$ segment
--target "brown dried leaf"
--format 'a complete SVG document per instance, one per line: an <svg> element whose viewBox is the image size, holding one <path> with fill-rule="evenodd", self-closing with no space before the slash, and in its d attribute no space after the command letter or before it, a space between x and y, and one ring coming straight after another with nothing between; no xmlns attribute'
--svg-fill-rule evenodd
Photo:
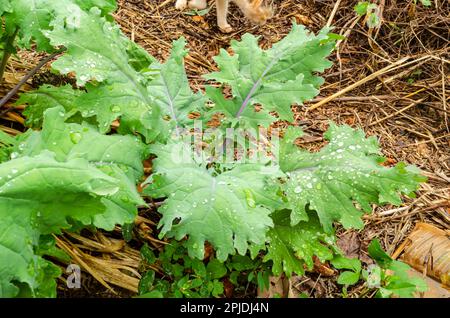
<svg viewBox="0 0 450 318"><path fill-rule="evenodd" d="M317 273L319 273L323 276L327 277L331 277L336 275L336 271L334 269L330 268L328 264L326 263L322 263L315 255L313 258L314 262L314 266L313 271Z"/></svg>
<svg viewBox="0 0 450 318"><path fill-rule="evenodd" d="M409 243L405 248L403 258L404 262L410 265L419 271L425 273L429 276L441 281L445 285L450 286L450 231L445 231L426 223L418 223L413 231L408 237Z"/></svg>
<svg viewBox="0 0 450 318"><path fill-rule="evenodd" d="M214 254L214 250L211 244L207 242L205 244L204 251L205 249L204 260L209 260L212 255Z"/></svg>
<svg viewBox="0 0 450 318"><path fill-rule="evenodd" d="M224 293L227 298L229 298L233 297L234 287L234 286L227 277L223 281L224 289Z"/></svg>
<svg viewBox="0 0 450 318"><path fill-rule="evenodd" d="M429 278L430 277L425 276L416 270L412 268L409 272L410 276L414 277L418 277L424 279L428 287L428 290L422 293L418 293L417 297L424 298L450 298L450 293L449 289L444 286L446 285L442 285L433 279Z"/></svg>
<svg viewBox="0 0 450 318"><path fill-rule="evenodd" d="M389 157L381 164L384 166L391 166L396 164L397 162L397 160L393 158L389 158Z"/></svg>
<svg viewBox="0 0 450 318"><path fill-rule="evenodd" d="M361 242L359 238L359 236L357 232L349 232L342 235L340 236L337 242L338 247L339 247L346 257L351 258L358 258L360 253Z"/></svg>
<svg viewBox="0 0 450 318"><path fill-rule="evenodd" d="M202 16L200 16L196 15L198 16L193 16L192 19L194 22L204 22L204 17Z"/></svg>
<svg viewBox="0 0 450 318"><path fill-rule="evenodd" d="M315 23L307 16L299 14L296 14L295 17L297 23L299 24L306 25L311 25Z"/></svg>

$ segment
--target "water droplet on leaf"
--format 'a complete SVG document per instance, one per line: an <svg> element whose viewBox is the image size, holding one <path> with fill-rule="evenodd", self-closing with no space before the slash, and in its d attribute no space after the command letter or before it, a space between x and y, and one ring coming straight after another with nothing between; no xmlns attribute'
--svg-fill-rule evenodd
<svg viewBox="0 0 450 318"><path fill-rule="evenodd" d="M120 112L121 110L121 108L119 106L115 105L111 107L111 111L115 113Z"/></svg>
<svg viewBox="0 0 450 318"><path fill-rule="evenodd" d="M251 190L250 189L246 189L244 190L247 204L249 207L254 208L256 207L256 202L253 194Z"/></svg>
<svg viewBox="0 0 450 318"><path fill-rule="evenodd" d="M72 143L77 144L79 143L82 138L82 135L80 133L76 132L71 132L70 134L70 138L72 142Z"/></svg>

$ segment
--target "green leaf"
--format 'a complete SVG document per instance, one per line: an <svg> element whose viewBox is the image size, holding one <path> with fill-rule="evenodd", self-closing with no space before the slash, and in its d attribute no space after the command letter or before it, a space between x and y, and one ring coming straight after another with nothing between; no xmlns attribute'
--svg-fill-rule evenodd
<svg viewBox="0 0 450 318"><path fill-rule="evenodd" d="M213 287L211 293L212 296L214 297L218 297L224 293L224 287L222 282L215 280L213 282Z"/></svg>
<svg viewBox="0 0 450 318"><path fill-rule="evenodd" d="M87 83L86 87L87 93L80 96L76 101L78 112L85 118L95 118L101 133L106 133L110 131L110 127L113 121L120 118L120 125L117 132L125 135L138 132L144 136L148 141L155 137L156 133L151 132L152 127L154 121L153 116L153 111L150 105L150 98L147 102L142 96L134 90L132 86L125 82L119 82L110 84L106 83L98 84Z"/></svg>
<svg viewBox="0 0 450 318"><path fill-rule="evenodd" d="M347 258L343 256L338 256L332 259L331 263L335 268L340 269L350 269L358 273L361 271L361 263L359 259L355 258Z"/></svg>
<svg viewBox="0 0 450 318"><path fill-rule="evenodd" d="M74 110L76 109L76 104L75 102L78 97L83 94L82 91L73 89L69 84L61 87L57 87L50 85L42 85L39 89L21 94L19 99L17 100L16 105L26 104L30 105L23 112L27 119L25 124L33 128L40 128L42 124L44 112L48 109L55 107L62 106L66 112L66 117L72 115Z"/></svg>
<svg viewBox="0 0 450 318"><path fill-rule="evenodd" d="M201 119L208 121L211 117L213 115L217 113L222 113L232 124L240 122L234 119L237 112L237 104L233 100L225 98L220 88L209 86L205 87L207 97L214 103L214 107L205 114ZM261 111L257 112L249 110L244 112L240 117L241 125L245 127L258 129L256 128L260 126L268 127L275 119L265 111Z"/></svg>
<svg viewBox="0 0 450 318"><path fill-rule="evenodd" d="M53 16L59 16L63 20L71 16L75 16L81 9L76 5L67 0L58 1L40 0L31 1L27 0L15 0L9 2L9 8L8 12L5 16L6 29L11 35L14 29L18 28L18 45L24 48L30 49L32 42L36 43L37 50L42 51L53 51L53 47L49 42L48 38L43 33L44 30L49 30L51 21Z"/></svg>
<svg viewBox="0 0 450 318"><path fill-rule="evenodd" d="M113 195L107 198L103 198L102 203L107 207L106 212L95 216L94 221L94 226L110 231L112 231L116 225L120 225L133 222L137 214L137 206L147 206L137 191L135 183L128 178L124 173L122 169L113 164L100 167L98 169L104 172L108 175L116 179L119 190Z"/></svg>
<svg viewBox="0 0 450 318"><path fill-rule="evenodd" d="M391 281L384 287L380 288L376 295L378 297L387 298L395 296L402 298L414 298L414 293L418 291L418 289L415 283L402 280L395 280L391 279Z"/></svg>
<svg viewBox="0 0 450 318"><path fill-rule="evenodd" d="M208 116L217 113L225 113L229 122L238 122L245 126L255 126L256 122L247 122L255 115L262 119L261 125L275 120L268 113L275 110L281 119L292 121L291 105L295 103L300 104L304 101L312 98L318 94L317 88L323 83L323 79L315 75L315 72L322 72L332 64L326 59L334 47L334 41L328 38L326 29L322 30L317 36L306 30L303 26L294 24L292 30L287 36L267 50L261 49L258 45L258 38L248 34L243 35L241 42L233 40L231 44L234 54L230 55L223 48L215 60L221 70L207 75L204 77L231 86L233 98L227 100L213 89L207 89L207 95L216 104ZM256 114L253 107L257 104L263 105L263 110ZM323 40L330 40L323 44Z"/></svg>
<svg viewBox="0 0 450 318"><path fill-rule="evenodd" d="M227 269L225 265L217 259L213 259L208 262L208 263L206 267L207 272L211 277L213 279L217 279L221 278L227 274Z"/></svg>
<svg viewBox="0 0 450 318"><path fill-rule="evenodd" d="M172 265L172 275L177 279L183 276L185 268L181 265L179 264L176 264Z"/></svg>
<svg viewBox="0 0 450 318"><path fill-rule="evenodd" d="M155 63L152 65L152 69L157 70L158 74L155 79L149 83L148 88L155 101L156 105L160 108L162 117L170 118L170 123L177 128L184 127L186 123L191 121L187 118L188 114L204 104L204 99L201 93L194 94L190 88L184 66L184 58L188 52L185 48L186 42L182 36L179 40L173 42L171 55L165 64ZM161 138L168 137L170 130L166 128L166 133L162 134Z"/></svg>
<svg viewBox="0 0 450 318"><path fill-rule="evenodd" d="M136 181L140 179L143 174L144 145L137 139L131 136L109 135L104 135L98 132L97 128L87 124L64 123L66 115L62 107L56 107L46 111L44 117L45 119L42 131L34 133L20 145L22 155L34 155L39 153L44 150L49 150L55 153L58 160L62 161L72 158L83 157L100 168L114 164L120 167L127 175L131 180ZM95 147L91 146L95 143Z"/></svg>
<svg viewBox="0 0 450 318"><path fill-rule="evenodd" d="M176 284L176 286L180 289L185 289L189 286L186 286L188 281L189 281L189 275L186 275L181 278L180 278ZM181 264L180 267L182 268ZM178 263L177 265L179 265ZM177 274L176 276L178 276Z"/></svg>
<svg viewBox="0 0 450 318"><path fill-rule="evenodd" d="M289 128L280 144L280 166L288 177L284 189L291 211L291 224L294 225L303 220L308 220L307 207L316 211L326 232L332 233L332 222L338 221L346 228L362 228L363 224L361 216L364 212L372 212L371 203L389 203L397 205L401 204L399 192L411 195L426 178L420 175L417 168L400 163L391 168L384 167L380 164L385 160L379 154L378 142L374 136L366 139L362 130L354 130L347 126L338 126L331 124L324 137L330 142L317 153L311 153L294 146L297 132L295 128Z"/></svg>
<svg viewBox="0 0 450 318"><path fill-rule="evenodd" d="M236 269L235 270L240 272L241 271L250 270L255 268L255 261L250 258L251 257L239 255L234 255L231 260L231 262L229 265L232 269Z"/></svg>
<svg viewBox="0 0 450 318"><path fill-rule="evenodd" d="M126 223L122 225L122 235L124 239L126 242L130 242L133 238L133 234L134 224L135 226L134 222L132 223Z"/></svg>
<svg viewBox="0 0 450 318"><path fill-rule="evenodd" d="M305 271L304 266L311 270L313 267L313 256L317 256L322 261L333 259L334 241L334 235L329 235L323 232L317 217L311 215L309 221L305 222L300 222L294 226L290 226L290 220L289 211L283 210L272 215L274 226L268 233L267 253L264 258L265 262L272 260L273 264L272 270L275 275L280 275L283 273L290 277L294 273L299 275L303 275Z"/></svg>
<svg viewBox="0 0 450 318"><path fill-rule="evenodd" d="M155 272L152 270L148 271L147 271L140 280L138 289L140 295L148 293L152 289L155 279Z"/></svg>
<svg viewBox="0 0 450 318"><path fill-rule="evenodd" d="M360 277L360 273L359 272L343 271L339 276L337 282L342 285L353 285L357 283Z"/></svg>
<svg viewBox="0 0 450 318"><path fill-rule="evenodd" d="M422 3L421 4L427 7L431 6L432 4L430 0L418 0Z"/></svg>
<svg viewBox="0 0 450 318"><path fill-rule="evenodd" d="M135 184L141 177L143 173L142 161L144 157L143 147L140 141L130 136L109 136L100 134L95 127L88 125L68 124L64 122L65 114L62 107L57 107L45 111L43 128L41 132L34 132L25 140L18 145L20 156L35 156L44 151L52 151L58 161L62 162L76 158L84 158L98 171L114 179L117 187L115 194L101 200L107 212L94 216L94 225L111 231L116 224L132 223L137 213L136 205L146 205L137 192ZM123 156L124 151L128 156ZM95 149L91 146L95 144Z"/></svg>
<svg viewBox="0 0 450 318"><path fill-rule="evenodd" d="M50 235L42 235L44 236L40 236L38 245L36 249L35 250L37 255L46 256L50 256L66 263L69 263L71 259L70 255L55 246L56 242L54 237Z"/></svg>
<svg viewBox="0 0 450 318"><path fill-rule="evenodd" d="M146 243L145 243L141 249L140 252L142 258L150 265L155 263L156 261L156 257L154 253L149 247Z"/></svg>
<svg viewBox="0 0 450 318"><path fill-rule="evenodd" d="M72 27L80 27L80 16L84 14L83 9L89 11L92 6L97 6L103 9L104 13L110 12L111 6L115 5L113 0L88 0L90 1L78 0L74 1L70 0L60 0L56 1L52 0L15 0L6 2L4 0L0 5L0 12L8 12L5 16L6 26L7 30L11 33L17 28L19 29L18 37L19 35L18 43L21 47L30 49L33 42L36 43L36 50L52 52L53 48L48 39L45 32L52 29L55 20L65 25Z"/></svg>
<svg viewBox="0 0 450 318"><path fill-rule="evenodd" d="M85 118L95 117L102 133L108 132L113 121L120 118L119 133L124 134L139 132L149 141L159 135L162 139L168 137L171 126L180 126L188 121L187 115L197 105L201 105L203 98L201 94L193 94L189 87L184 67L183 58L186 53L184 38L175 42L172 54L168 61L164 64L157 63L154 58L123 36L118 28L101 18L92 19L87 15L82 17L85 22L80 30L72 30L65 28L56 29L48 34L53 42L67 46L69 51L52 66L63 73L72 71L76 72L79 85L85 85L87 93L80 95L74 102L77 107L65 107L71 117L77 111ZM81 39L95 36L100 40L89 43ZM105 51L103 47L114 47L113 51ZM166 114L171 120L164 120Z"/></svg>
<svg viewBox="0 0 450 318"><path fill-rule="evenodd" d="M425 292L428 288L426 282L422 279L418 277L411 277L408 272L411 269L410 266L402 262L394 260L381 248L380 242L375 238L369 245L368 250L369 254L377 263L384 273L380 275L383 281L381 283L382 285L377 293L377 297L381 297L385 298L393 295L404 298L414 297L415 292ZM373 286L372 282L371 282L367 279L369 286Z"/></svg>
<svg viewBox="0 0 450 318"><path fill-rule="evenodd" d="M191 286L189 286L193 289L194 288L198 288L202 286L203 284L204 283L202 279L197 278L191 281Z"/></svg>
<svg viewBox="0 0 450 318"><path fill-rule="evenodd" d="M141 134L148 140L156 138L161 120L158 109L153 109L153 99L147 90L148 78L135 69L154 59L140 50L126 37L122 33L118 25L108 22L105 18L101 17L98 9L94 8L88 13L82 12L79 16L79 26L68 25L59 19L52 21L53 30L44 32L51 41L52 45L57 46L64 45L67 49L66 53L53 63L52 68L64 74L75 72L78 86L86 86L87 93L80 96L76 101L77 109L84 118L95 117L102 133L109 131L111 123L115 120L120 118L121 123L119 132L125 134L137 132Z"/></svg>
<svg viewBox="0 0 450 318"><path fill-rule="evenodd" d="M359 15L362 16L366 14L367 13L368 5L369 7L369 2L363 1L365 2L359 2L354 8L355 12Z"/></svg>
<svg viewBox="0 0 450 318"><path fill-rule="evenodd" d="M247 278L248 282L251 282L255 277L255 272L251 271L253 272L250 272Z"/></svg>
<svg viewBox="0 0 450 318"><path fill-rule="evenodd" d="M135 297L136 298L164 298L164 294L160 291L158 290L154 290L149 292Z"/></svg>
<svg viewBox="0 0 450 318"><path fill-rule="evenodd" d="M353 271L346 271L342 272L338 278L337 283L344 285L352 285L359 281L361 270L361 262L356 258L350 259L352 258L347 258L343 256L338 256L330 260L333 266L338 269L349 269Z"/></svg>
<svg viewBox="0 0 450 318"><path fill-rule="evenodd" d="M9 160L14 148L16 147L18 143L16 139L8 134L1 130L0 131L0 163Z"/></svg>
<svg viewBox="0 0 450 318"><path fill-rule="evenodd" d="M158 61L154 57L149 54L145 49L134 42L128 41L127 53L129 57L128 62L136 71L142 74L146 77L152 78L152 74L154 74L155 70L151 70L151 65Z"/></svg>
<svg viewBox="0 0 450 318"><path fill-rule="evenodd" d="M383 268L387 268L391 265L393 261L389 255L383 250L379 241L379 240L375 239L373 240L372 240L368 247L368 252L371 258L372 258Z"/></svg>
<svg viewBox="0 0 450 318"><path fill-rule="evenodd" d="M200 260L196 259L192 259L192 268L197 276L204 277L205 277L207 272L205 264Z"/></svg>
<svg viewBox="0 0 450 318"><path fill-rule="evenodd" d="M59 269L54 265L35 254L39 239L39 232L31 225L34 218L30 213L15 213L17 214L8 213L1 207L0 212L1 221L0 224L0 233L2 233L0 240L0 298L8 298L20 295L22 297L56 297L56 285L55 278L60 275Z"/></svg>
<svg viewBox="0 0 450 318"><path fill-rule="evenodd" d="M106 208L103 200L117 193L120 187L120 182L92 166L84 158L75 158L62 162L56 160L54 154L44 150L38 155L31 157L25 156L0 164L0 228L2 234L0 238L0 290L3 297L12 297L17 295L54 297L56 292L54 278L60 273L49 263L34 254L38 246L40 234L57 233L63 228L69 228L71 222L78 222L85 225L93 224L97 215L105 212Z"/></svg>
<svg viewBox="0 0 450 318"><path fill-rule="evenodd" d="M4 130L0 130L0 146L2 147L6 147L11 146L16 144L16 139L3 131Z"/></svg>
<svg viewBox="0 0 450 318"><path fill-rule="evenodd" d="M79 13L77 25L67 25L62 19L56 19L52 21L53 30L44 32L54 46L64 45L67 49L66 53L53 63L52 67L64 74L71 72L75 72L77 77L77 84L81 86L85 85L88 81L93 80L100 82L106 81L113 82L128 82L129 86L145 100L147 94L143 93L144 89L140 83L141 79L135 70L129 64L127 59L128 39L123 36L118 26L105 20L105 18L101 17L98 9L94 8L88 13L84 12Z"/></svg>
<svg viewBox="0 0 450 318"><path fill-rule="evenodd" d="M0 0L0 15L2 15L6 12L11 12L13 7L12 6L10 2L10 0Z"/></svg>
<svg viewBox="0 0 450 318"><path fill-rule="evenodd" d="M168 197L159 211L163 215L159 225L162 229L160 236L174 237L179 240L188 234L187 246L190 256L204 259L204 244L207 240L215 249L219 260L224 261L229 254L235 254L235 248L242 256L247 252L248 242L261 245L265 240L265 235L272 222L269 216L272 207L279 203L274 193L264 190L269 188L266 183L267 176L279 175L262 165L254 164L238 164L234 169L215 175L213 170L207 168L195 162L192 150L185 144L178 142L165 145L157 144L151 146L151 152L159 157L153 161L154 175L145 182L152 184L144 189L144 193L155 198ZM246 196L246 189L253 192L255 204L249 206Z"/></svg>
<svg viewBox="0 0 450 318"><path fill-rule="evenodd" d="M101 198L115 194L120 189L117 180L92 167L85 159L79 158L69 160L65 162L58 162L50 152L44 152L37 156L31 157L23 157L9 161L0 165L0 209L12 214L17 213L34 213L39 214L39 227L43 233L57 232L61 227L69 227L66 218L70 217L84 224L91 224L94 215L104 212L105 208Z"/></svg>
<svg viewBox="0 0 450 318"><path fill-rule="evenodd" d="M238 279L240 275L240 272L238 271L232 271L229 276L230 277L228 277L230 281L233 285L238 286Z"/></svg>
<svg viewBox="0 0 450 318"><path fill-rule="evenodd" d="M88 11L93 7L97 7L101 9L103 15L107 15L115 11L117 8L116 0L74 0L74 2L80 6L83 10Z"/></svg>
<svg viewBox="0 0 450 318"><path fill-rule="evenodd" d="M337 41L346 39L346 37L342 35L334 33L330 33L332 32L328 33L328 37L329 39Z"/></svg>
<svg viewBox="0 0 450 318"><path fill-rule="evenodd" d="M381 22L379 14L379 9L377 5L373 3L372 3L370 4L369 4L367 9L368 13L367 12L368 16L367 25L371 28L379 27Z"/></svg>
<svg viewBox="0 0 450 318"><path fill-rule="evenodd" d="M182 13L186 15L197 16L203 16L207 14L211 10L212 6L202 10L193 9L195 10L187 11L186 11Z"/></svg>
<svg viewBox="0 0 450 318"><path fill-rule="evenodd" d="M257 274L257 282L258 288L262 291L269 290L270 286L270 272L266 271L258 271Z"/></svg>

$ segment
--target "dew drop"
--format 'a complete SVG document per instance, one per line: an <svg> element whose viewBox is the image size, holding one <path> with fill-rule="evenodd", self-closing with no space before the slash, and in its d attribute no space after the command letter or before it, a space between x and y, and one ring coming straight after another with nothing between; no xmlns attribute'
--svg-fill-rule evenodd
<svg viewBox="0 0 450 318"><path fill-rule="evenodd" d="M78 144L82 138L82 135L80 133L76 132L71 132L70 135L70 139L74 144Z"/></svg>
<svg viewBox="0 0 450 318"><path fill-rule="evenodd" d="M121 110L121 108L119 106L115 105L111 107L111 111L115 113L120 112Z"/></svg>
<svg viewBox="0 0 450 318"><path fill-rule="evenodd" d="M253 194L251 190L250 189L246 189L244 190L247 204L249 207L254 208L256 207L256 202Z"/></svg>

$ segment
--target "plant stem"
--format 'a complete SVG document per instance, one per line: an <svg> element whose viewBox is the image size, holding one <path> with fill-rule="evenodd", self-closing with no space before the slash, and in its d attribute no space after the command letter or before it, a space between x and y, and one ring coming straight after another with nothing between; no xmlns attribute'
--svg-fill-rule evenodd
<svg viewBox="0 0 450 318"><path fill-rule="evenodd" d="M3 77L6 67L8 61L11 55L12 47L19 30L18 26L14 32L11 36L7 37L2 60L0 66L0 85L3 81Z"/></svg>
<svg viewBox="0 0 450 318"><path fill-rule="evenodd" d="M32 77L40 69L48 62L54 58L59 54L65 51L66 49L64 48L50 55L44 59L35 67L27 74L23 77L19 83L0 100L0 108L3 107L10 98L12 97L19 91L20 87L26 83L28 79ZM0 116L1 116L10 111L10 107L1 111L0 112Z"/></svg>

